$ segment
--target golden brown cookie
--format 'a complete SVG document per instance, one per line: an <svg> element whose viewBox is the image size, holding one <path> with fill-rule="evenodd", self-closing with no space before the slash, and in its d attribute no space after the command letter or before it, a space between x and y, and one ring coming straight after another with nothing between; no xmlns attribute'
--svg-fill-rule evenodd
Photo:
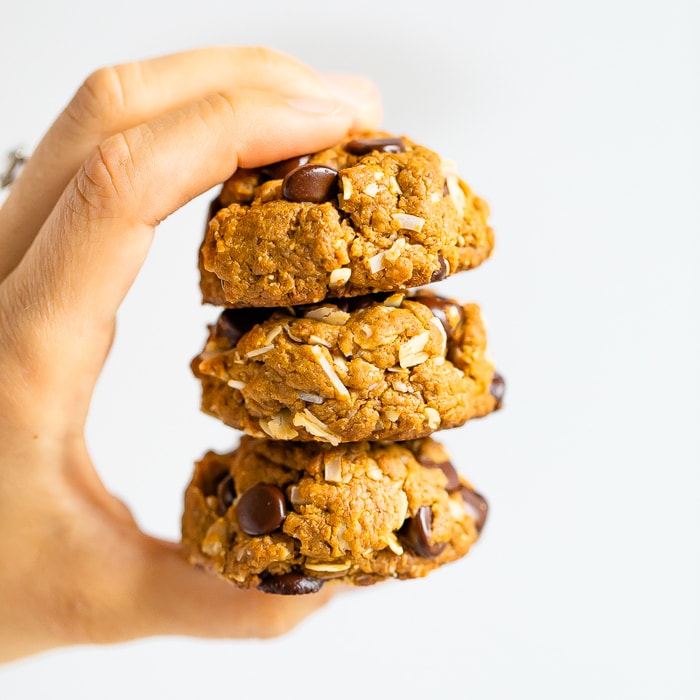
<svg viewBox="0 0 700 700"><path fill-rule="evenodd" d="M186 491L181 535L186 555L193 564L201 565L242 588L258 588L269 593L295 594L316 592L329 579L365 586L386 579L421 578L438 567L465 556L478 537L489 509L484 498L455 470L444 447L430 438L402 443L355 443L336 446L318 443L288 443L243 436L237 449L227 454L207 453L197 464L192 481Z"/></svg>
<svg viewBox="0 0 700 700"><path fill-rule="evenodd" d="M322 441L334 444L364 440L405 440L425 437L437 430L460 426L470 419L483 416L500 407L504 385L486 354L486 335L478 306L430 295L426 290L407 296L403 294L363 296L283 309L226 309L212 327L204 350L192 363L194 373L202 382L202 410L253 436L296 441Z"/></svg>
<svg viewBox="0 0 700 700"><path fill-rule="evenodd" d="M201 288L204 302L229 307L270 307L314 303L329 297L346 297L378 292L391 292L424 285L479 265L491 255L494 235L488 223L488 207L457 175L454 164L405 137L397 138L384 133L372 133L347 139L332 149L255 170L239 169L225 185L212 207L211 218L200 253Z"/></svg>

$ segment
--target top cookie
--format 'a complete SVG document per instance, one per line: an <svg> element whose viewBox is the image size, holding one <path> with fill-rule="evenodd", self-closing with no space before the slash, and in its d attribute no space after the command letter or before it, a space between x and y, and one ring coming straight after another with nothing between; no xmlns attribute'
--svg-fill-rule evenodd
<svg viewBox="0 0 700 700"><path fill-rule="evenodd" d="M400 291L434 282L482 263L492 253L494 234L488 223L488 207L457 175L454 164L405 137L397 138L381 131L354 136L327 150L254 170L239 169L223 186L219 197L212 203L211 218L200 252L201 288L204 302L227 307L269 307L315 303L330 297L348 297L370 293Z"/></svg>

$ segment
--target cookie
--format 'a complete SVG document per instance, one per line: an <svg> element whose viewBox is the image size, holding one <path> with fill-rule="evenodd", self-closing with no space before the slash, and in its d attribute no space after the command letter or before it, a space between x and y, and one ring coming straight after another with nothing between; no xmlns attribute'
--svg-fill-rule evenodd
<svg viewBox="0 0 700 700"><path fill-rule="evenodd" d="M205 303L229 307L271 307L314 303L325 299L404 290L441 280L452 274L476 267L491 255L495 236L488 222L488 206L458 176L454 164L405 137L397 138L384 133L372 133L346 140L333 148L255 170L239 169L225 185L212 206L211 217L200 252L201 291Z"/></svg>
<svg viewBox="0 0 700 700"><path fill-rule="evenodd" d="M410 294L377 295L331 300L318 304L284 308L226 309L211 327L204 350L193 360L192 368L202 385L201 410L250 435L283 440L328 442L334 444L364 440L406 440L425 437L438 430L456 427L500 408L505 384L486 355L486 334L478 306L432 295L425 290Z"/></svg>
<svg viewBox="0 0 700 700"><path fill-rule="evenodd" d="M243 436L237 449L227 454L208 452L198 463L186 492L182 523L182 540L185 553L191 563L205 567L242 588L257 588L269 593L286 594L314 593L331 579L354 585L368 585L387 579L409 579L422 577L441 566L465 556L478 538L488 512L487 501L455 470L444 447L430 438L400 443L354 443L335 446L319 443L289 443Z"/></svg>

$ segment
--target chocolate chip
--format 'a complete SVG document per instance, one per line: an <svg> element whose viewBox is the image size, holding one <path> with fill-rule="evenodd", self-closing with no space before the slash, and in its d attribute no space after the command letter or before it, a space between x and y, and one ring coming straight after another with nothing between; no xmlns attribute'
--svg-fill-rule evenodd
<svg viewBox="0 0 700 700"><path fill-rule="evenodd" d="M415 517L407 519L399 532L408 546L419 556L427 558L433 558L439 555L446 547L445 543L434 544L429 541L432 534L432 509L428 506L421 506Z"/></svg>
<svg viewBox="0 0 700 700"><path fill-rule="evenodd" d="M213 331L215 336L219 338L226 338L232 348L234 347L243 335L249 331L256 325L266 320L271 316L274 311L272 308L260 308L248 307L250 308L232 309L227 309L222 312L218 319Z"/></svg>
<svg viewBox="0 0 700 700"><path fill-rule="evenodd" d="M488 504L485 498L474 490L464 486L461 490L461 494L467 511L473 517L477 531L480 533L487 519L488 511Z"/></svg>
<svg viewBox="0 0 700 700"><path fill-rule="evenodd" d="M432 274L430 280L431 283L440 281L446 278L448 270L447 263L445 259L442 254L438 253L438 259L439 267Z"/></svg>
<svg viewBox="0 0 700 700"><path fill-rule="evenodd" d="M433 313L442 323L446 333L448 340L452 339L455 331L463 319L463 311L460 305L450 300L435 296L425 294L420 296L420 294L408 298L411 300L419 302L430 308ZM452 326L447 313L447 309L451 307L458 313L449 315L458 319L457 326Z"/></svg>
<svg viewBox="0 0 700 700"><path fill-rule="evenodd" d="M497 372L494 372L493 378L490 387L490 393L496 400L496 409L501 409L503 405L503 400L505 392L506 386L504 377Z"/></svg>
<svg viewBox="0 0 700 700"><path fill-rule="evenodd" d="M461 485L458 474L452 463L448 461L437 463L421 455L416 460L423 466L427 468L437 468L441 469L447 478L447 482L445 488L449 493L454 492L460 489Z"/></svg>
<svg viewBox="0 0 700 700"><path fill-rule="evenodd" d="M228 473L219 483L217 487L217 513L222 516L227 512L228 508L232 505L236 495L233 477Z"/></svg>
<svg viewBox="0 0 700 700"><path fill-rule="evenodd" d="M337 195L338 189L338 171L326 166L315 164L305 164L295 168L285 175L282 185L282 193L285 199L295 202L306 202L319 203L332 200Z"/></svg>
<svg viewBox="0 0 700 700"><path fill-rule="evenodd" d="M274 485L261 483L254 486L241 495L236 508L239 525L244 532L252 536L257 536L272 533L280 527L286 518L287 512L284 495L280 489Z"/></svg>
<svg viewBox="0 0 700 700"><path fill-rule="evenodd" d="M317 593L322 587L325 581L298 573L291 572L291 573L267 576L262 581L257 588L266 593L285 595L295 595Z"/></svg>
<svg viewBox="0 0 700 700"><path fill-rule="evenodd" d="M270 179L283 179L290 171L299 166L308 163L310 155L302 155L267 165L260 168L260 172L266 177Z"/></svg>
<svg viewBox="0 0 700 700"><path fill-rule="evenodd" d="M358 139L350 141L345 146L345 150L349 153L360 156L365 155L373 151L393 153L400 153L406 151L405 143L399 138L371 138L367 139Z"/></svg>
<svg viewBox="0 0 700 700"><path fill-rule="evenodd" d="M215 459L211 459L207 465L207 469L199 473L200 479L199 485L202 492L205 497L209 497L217 494L217 489L219 484L229 473L229 469L228 464L219 461Z"/></svg>

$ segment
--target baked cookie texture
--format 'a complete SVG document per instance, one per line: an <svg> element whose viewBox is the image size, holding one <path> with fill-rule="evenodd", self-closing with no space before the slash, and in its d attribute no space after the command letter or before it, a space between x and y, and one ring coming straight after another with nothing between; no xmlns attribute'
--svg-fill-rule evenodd
<svg viewBox="0 0 700 700"><path fill-rule="evenodd" d="M291 308L226 309L211 327L204 350L193 360L192 369L203 385L201 410L250 435L288 441L320 441L332 444L365 440L407 440L425 437L438 430L456 427L501 407L502 382L486 352L486 332L478 306L444 298L420 290L412 294L376 295L334 300Z"/></svg>
<svg viewBox="0 0 700 700"><path fill-rule="evenodd" d="M400 443L362 442L334 446L321 443L291 443L243 436L237 449L227 454L208 453L200 460L186 492L182 526L184 552L192 564L201 565L242 588L257 588L270 593L286 594L315 593L329 579L365 586L387 579L421 578L436 568L465 556L478 537L487 517L488 503L454 467L444 447L430 438Z"/></svg>
<svg viewBox="0 0 700 700"><path fill-rule="evenodd" d="M488 223L489 207L457 174L455 164L409 139L379 132L350 137L331 149L254 170L239 169L223 186L209 213L211 218L200 252L201 289L204 302L225 307L270 307L315 303L329 297L348 297L377 292L394 292L438 281L452 274L478 266L491 255L495 236Z"/></svg>

